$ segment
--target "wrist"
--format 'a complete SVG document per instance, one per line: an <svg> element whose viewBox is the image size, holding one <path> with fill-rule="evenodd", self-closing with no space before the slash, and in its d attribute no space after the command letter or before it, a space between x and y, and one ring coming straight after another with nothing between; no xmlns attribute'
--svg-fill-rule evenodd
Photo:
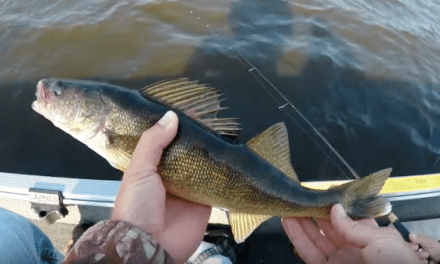
<svg viewBox="0 0 440 264"><path fill-rule="evenodd" d="M100 222L89 228L81 237L74 246L73 250L71 250L65 260L65 263L76 263L77 260L81 260L85 263L94 263L97 261L108 263L130 263L134 262L139 263L175 263L165 249L149 235L145 233L140 229L128 222L110 220Z"/></svg>

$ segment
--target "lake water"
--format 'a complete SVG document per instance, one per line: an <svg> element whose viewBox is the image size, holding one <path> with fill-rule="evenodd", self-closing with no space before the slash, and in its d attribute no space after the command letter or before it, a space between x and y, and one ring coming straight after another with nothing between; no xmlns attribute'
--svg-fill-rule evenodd
<svg viewBox="0 0 440 264"><path fill-rule="evenodd" d="M393 167L393 176L434 173L440 170L440 1L381 0L293 1L266 0L122 1L22 1L0 1L0 171L40 175L119 180L121 173L110 166L105 160L34 112L30 106L35 97L35 86L39 79L49 77L90 79L108 82L136 89L162 79L186 76L215 86L230 99L222 104L230 107L222 116L240 117L244 130L239 140L245 142L275 122L285 121L289 132L292 163L302 181L315 180L346 179L333 163L284 112L277 109L282 102L275 102L258 81L237 58L237 51L254 64L313 124L341 154L359 175L363 175L388 167Z"/></svg>

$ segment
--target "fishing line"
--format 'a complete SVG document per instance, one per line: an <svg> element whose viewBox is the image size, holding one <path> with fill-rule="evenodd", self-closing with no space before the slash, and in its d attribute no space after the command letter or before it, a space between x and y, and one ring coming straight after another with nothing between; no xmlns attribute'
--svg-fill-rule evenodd
<svg viewBox="0 0 440 264"><path fill-rule="evenodd" d="M321 145L314 138L288 111L288 107L292 108L295 112L313 131L315 135L319 137L331 151L344 165L350 172L355 179L360 179L360 177L338 152L333 147L326 139L290 101L282 92L278 89L248 60L237 50L231 47L236 53L240 61L245 67L250 66L251 68L247 71L254 76L260 84L270 95L279 106L278 109L280 110L284 110L291 120L293 120L302 130L315 144L329 159L339 170L347 179L351 179L338 164ZM266 85L267 84L284 100L284 104L277 100L275 96Z"/></svg>
<svg viewBox="0 0 440 264"><path fill-rule="evenodd" d="M313 131L325 144L339 159L351 173L355 179L360 179L360 177L354 170L333 147L325 138L292 103L273 84L248 60L237 50L232 47L230 48L235 51L241 63L246 67L250 66L251 68L247 71L253 75L262 86L271 96L279 106L279 110L285 110L285 112L305 133L318 147L348 179L350 179L346 173L342 169L330 156L321 146L292 115L288 112L286 107L290 106ZM405 241L410 242L409 235L410 233L407 228L403 225L395 214L392 212L386 216L391 224L392 222L395 227L404 239ZM277 92L286 103L283 104L278 101L275 96L266 85L267 83L273 90Z"/></svg>

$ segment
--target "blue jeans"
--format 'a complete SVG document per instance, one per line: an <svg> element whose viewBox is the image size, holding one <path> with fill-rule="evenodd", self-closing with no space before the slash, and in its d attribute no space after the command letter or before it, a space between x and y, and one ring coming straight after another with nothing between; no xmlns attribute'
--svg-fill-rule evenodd
<svg viewBox="0 0 440 264"><path fill-rule="evenodd" d="M52 244L49 238L36 226L25 218L0 207L0 263L45 264L50 264L61 263L64 257Z"/></svg>

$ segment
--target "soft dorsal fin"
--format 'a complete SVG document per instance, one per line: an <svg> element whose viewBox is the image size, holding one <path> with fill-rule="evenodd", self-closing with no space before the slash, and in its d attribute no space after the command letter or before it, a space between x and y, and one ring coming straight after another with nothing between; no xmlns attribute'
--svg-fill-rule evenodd
<svg viewBox="0 0 440 264"><path fill-rule="evenodd" d="M232 232L234 236L234 238L237 243L241 243L263 222L272 217L268 215L257 215L229 212L229 219L231 227Z"/></svg>
<svg viewBox="0 0 440 264"><path fill-rule="evenodd" d="M293 180L299 182L298 178L291 164L290 155L289 145L287 129L282 121L273 125L261 133L249 140L246 145L253 151L262 158L271 164L282 172L287 176Z"/></svg>
<svg viewBox="0 0 440 264"><path fill-rule="evenodd" d="M220 103L225 99L219 99L221 95L215 88L202 84L198 84L197 81L190 81L186 78L179 78L181 79L166 80L150 85L140 90L141 94L156 100L180 111L189 117L210 129L212 131L221 135L238 136L239 132L241 129L237 118L217 118L217 113L221 110L226 108L220 106Z"/></svg>

